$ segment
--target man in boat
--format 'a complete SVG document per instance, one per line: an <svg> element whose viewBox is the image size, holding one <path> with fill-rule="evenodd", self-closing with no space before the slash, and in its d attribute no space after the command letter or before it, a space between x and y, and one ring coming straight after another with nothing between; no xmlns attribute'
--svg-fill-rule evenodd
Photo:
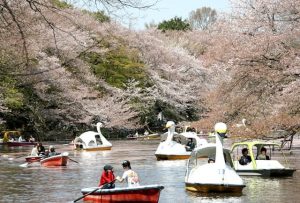
<svg viewBox="0 0 300 203"><path fill-rule="evenodd" d="M59 155L60 153L55 152L55 150L54 146L51 145L49 148L48 158L49 157Z"/></svg>
<svg viewBox="0 0 300 203"><path fill-rule="evenodd" d="M186 145L186 151L193 151L193 150L195 147L195 143L193 142L193 138L189 138L189 140L187 144Z"/></svg>
<svg viewBox="0 0 300 203"><path fill-rule="evenodd" d="M124 182L122 181L126 180L128 184L128 187L134 187L139 186L139 178L137 173L131 169L131 166L129 161L128 160L124 160L122 164L123 168L125 171L122 176L122 177L117 176L116 180L120 181L118 182Z"/></svg>
<svg viewBox="0 0 300 203"><path fill-rule="evenodd" d="M100 183L99 183L98 187L101 187L102 185L102 189L110 189L115 188L115 184L114 183L115 177L113 169L114 168L110 165L105 165L100 179Z"/></svg>
<svg viewBox="0 0 300 203"><path fill-rule="evenodd" d="M266 156L266 151L267 151L265 147L262 147L261 149L261 153L258 155L257 160L270 160L270 158L267 154Z"/></svg>
<svg viewBox="0 0 300 203"><path fill-rule="evenodd" d="M247 148L243 148L242 150L242 154L243 154L240 159L239 162L241 165L246 165L250 163L251 162L251 158L248 154L248 149Z"/></svg>

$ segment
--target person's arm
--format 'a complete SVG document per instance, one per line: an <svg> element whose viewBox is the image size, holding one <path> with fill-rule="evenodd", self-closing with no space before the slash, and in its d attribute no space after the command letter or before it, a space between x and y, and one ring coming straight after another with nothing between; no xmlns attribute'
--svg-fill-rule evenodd
<svg viewBox="0 0 300 203"><path fill-rule="evenodd" d="M122 182L126 179L127 175L126 171L125 171L122 176L122 177L117 176L116 179L117 180L120 182Z"/></svg>

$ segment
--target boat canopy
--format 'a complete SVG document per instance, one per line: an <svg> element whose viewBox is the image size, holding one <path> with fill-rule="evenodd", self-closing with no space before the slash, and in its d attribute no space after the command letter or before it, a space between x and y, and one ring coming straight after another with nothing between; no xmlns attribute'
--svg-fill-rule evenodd
<svg viewBox="0 0 300 203"><path fill-rule="evenodd" d="M192 152L190 160L191 162L200 158L211 158L216 159L216 144L212 143L208 143L205 145L201 146L197 148ZM229 163L233 168L232 158L231 160L230 150L228 149L224 149L223 147L223 153L225 161L225 163Z"/></svg>
<svg viewBox="0 0 300 203"><path fill-rule="evenodd" d="M250 149L254 148L253 147L253 146L257 146L259 148L263 146L273 146L280 147L280 145L278 143L270 142L262 140L256 140L254 141L249 141L234 143L231 149L232 150L236 147L238 146L245 145Z"/></svg>

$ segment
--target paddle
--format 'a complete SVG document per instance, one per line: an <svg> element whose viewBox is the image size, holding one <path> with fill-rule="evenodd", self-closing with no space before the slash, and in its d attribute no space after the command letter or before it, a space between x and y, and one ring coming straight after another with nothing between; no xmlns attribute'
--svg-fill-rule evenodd
<svg viewBox="0 0 300 203"><path fill-rule="evenodd" d="M91 194L95 192L100 189L102 189L102 187L103 187L114 182L115 182L116 179L115 179L112 181L104 184L100 187L98 187L94 190L80 197L73 201L74 203L78 201Z"/></svg>
<svg viewBox="0 0 300 203"><path fill-rule="evenodd" d="M34 162L27 162L18 166L22 167L26 167L30 164Z"/></svg>
<svg viewBox="0 0 300 203"><path fill-rule="evenodd" d="M80 164L79 162L70 158L69 159L69 160L74 162Z"/></svg>

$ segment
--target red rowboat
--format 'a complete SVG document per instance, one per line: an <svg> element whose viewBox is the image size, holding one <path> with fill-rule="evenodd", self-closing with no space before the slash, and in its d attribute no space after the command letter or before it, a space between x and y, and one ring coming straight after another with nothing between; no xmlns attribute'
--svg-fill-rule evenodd
<svg viewBox="0 0 300 203"><path fill-rule="evenodd" d="M59 155L53 156L43 159L40 160L41 165L46 167L61 166L66 166L68 161L68 153L66 152L64 153L63 153Z"/></svg>
<svg viewBox="0 0 300 203"><path fill-rule="evenodd" d="M30 163L35 162L40 162L40 161L42 157L40 156L27 156L26 158L25 156L26 162Z"/></svg>
<svg viewBox="0 0 300 203"><path fill-rule="evenodd" d="M131 202L139 202L156 203L159 201L160 191L165 187L158 185L147 185L145 186L141 186L130 188L124 188L104 189L100 189L96 191L91 194L84 197L84 201L99 203L110 203ZM96 187L93 187L89 188L85 188L81 190L82 194L84 195L89 193L96 189Z"/></svg>
<svg viewBox="0 0 300 203"><path fill-rule="evenodd" d="M36 142L28 142L24 141L26 142L20 142L16 141L10 142L10 141L6 143L9 147L22 146L32 146L36 144Z"/></svg>

